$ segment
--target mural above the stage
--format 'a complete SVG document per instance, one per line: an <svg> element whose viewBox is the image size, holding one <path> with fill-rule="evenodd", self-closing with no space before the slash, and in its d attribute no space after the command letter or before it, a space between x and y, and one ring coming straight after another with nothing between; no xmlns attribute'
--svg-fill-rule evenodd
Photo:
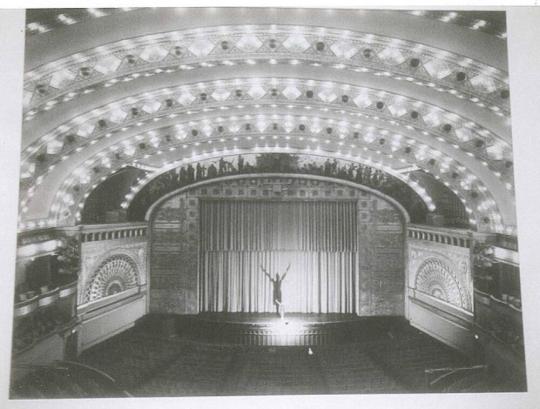
<svg viewBox="0 0 540 409"><path fill-rule="evenodd" d="M331 177L353 182L376 190L395 199L407 210L412 220L416 222L425 222L428 211L425 195L422 196L398 177L380 169L375 164L371 166L351 161L331 159L323 157L282 153L270 153L268 154L255 154L239 155L204 161L172 169L143 184L135 185L131 190L132 198L121 205L128 210L128 220L143 220L147 209L161 197L176 190L194 183L220 177L234 175L268 173L281 173L302 174Z"/></svg>

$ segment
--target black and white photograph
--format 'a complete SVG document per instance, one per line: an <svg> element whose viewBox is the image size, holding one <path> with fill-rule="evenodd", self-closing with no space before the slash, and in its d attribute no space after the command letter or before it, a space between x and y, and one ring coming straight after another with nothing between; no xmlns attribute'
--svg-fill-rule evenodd
<svg viewBox="0 0 540 409"><path fill-rule="evenodd" d="M412 8L126 7L122 8L30 8L25 11L24 55L18 124L17 186L12 192L18 211L14 240L13 279L7 282L13 302L4 313L10 320L7 387L9 401L114 398L121 402L137 398L238 397L286 395L431 395L527 394L530 384L525 343L530 342L523 316L536 313L522 301L523 275L535 273L520 267L520 227L517 210L511 78L507 8Z"/></svg>

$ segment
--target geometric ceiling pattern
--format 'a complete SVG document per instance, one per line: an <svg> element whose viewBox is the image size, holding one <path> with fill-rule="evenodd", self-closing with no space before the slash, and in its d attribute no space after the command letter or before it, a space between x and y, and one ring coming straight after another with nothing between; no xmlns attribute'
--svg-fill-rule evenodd
<svg viewBox="0 0 540 409"><path fill-rule="evenodd" d="M29 15L26 21L48 18L47 30L28 30L24 94L24 115L21 160L20 229L77 225L86 197L100 184L122 167L135 166L148 172L141 184L178 165L223 156L257 152L287 152L351 160L377 167L413 185L434 212L430 196L409 174L411 169L421 169L452 190L464 204L473 227L481 231L514 233L515 227L514 183L505 30L499 13L486 13L486 20L468 17L466 12L434 14L415 12L358 11L299 10L286 14L284 10L214 9L135 9L128 12L87 12L75 22L51 24L51 15Z"/></svg>
<svg viewBox="0 0 540 409"><path fill-rule="evenodd" d="M108 87L144 76L149 76L218 65L257 64L261 58L274 57L267 61L271 64L308 64L338 70L344 69L387 76L403 81L414 82L418 85L431 87L441 92L448 92L460 98L468 98L478 105L492 110L500 115L508 109L508 81L506 73L467 57L417 43L363 33L306 26L289 27L276 25L262 26L247 25L235 27L225 26L202 30L178 31L140 37L120 41L60 59L25 73L24 107L27 112L25 119L29 120L38 112L72 100L81 94L91 92L98 87Z"/></svg>

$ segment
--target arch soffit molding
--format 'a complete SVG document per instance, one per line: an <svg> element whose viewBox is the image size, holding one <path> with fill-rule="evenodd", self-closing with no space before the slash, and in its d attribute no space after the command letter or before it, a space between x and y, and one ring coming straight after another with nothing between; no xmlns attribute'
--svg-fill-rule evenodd
<svg viewBox="0 0 540 409"><path fill-rule="evenodd" d="M177 195L188 191L192 189L226 181L254 178L268 178L275 177L301 179L316 180L335 183L367 192L384 200L398 210L403 217L406 224L410 223L410 217L408 213L402 205L394 199L374 189L348 181L341 180L341 179L323 176L305 175L290 173L260 173L256 174L252 174L225 176L199 182L177 189L163 196L157 200L150 206L145 215L145 221L150 221L161 205L169 199Z"/></svg>

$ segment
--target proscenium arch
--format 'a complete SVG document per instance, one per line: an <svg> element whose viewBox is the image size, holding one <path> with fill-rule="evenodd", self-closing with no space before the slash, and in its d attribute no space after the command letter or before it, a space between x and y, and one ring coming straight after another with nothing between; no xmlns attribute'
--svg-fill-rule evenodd
<svg viewBox="0 0 540 409"><path fill-rule="evenodd" d="M322 149L317 152L307 151L305 149L285 148L279 148L275 147L264 147L244 149L233 149L225 151L218 151L194 157L190 156L173 162L169 165L158 170L151 174L150 178L144 179L144 184L148 183L155 178L164 173L180 166L196 163L203 160L209 160L240 155L255 154L279 153L294 154L310 157L315 157L332 159L361 164L380 170L400 180L417 193L428 209L432 210L433 203L430 196L422 192L423 188L417 182L402 175L375 161L369 161L362 157L333 151L327 151ZM458 196L458 197L466 207L463 197ZM476 219L469 219L469 221Z"/></svg>
<svg viewBox="0 0 540 409"><path fill-rule="evenodd" d="M474 158L461 154L454 148L450 145L451 141L444 143L434 138L420 134L420 132L414 132L404 127L400 128L393 125L389 125L385 123L383 127L378 126L378 122L368 119L362 117L361 121L353 118L348 126L348 132L352 133L352 128L354 128L360 124L364 124L361 133L366 133L366 123L368 125L367 129L372 129L375 131L383 133L386 132L397 132L404 137L416 140L427 145L432 149L435 149L453 158L456 156L461 156L454 159L461 161L471 171L479 176L483 180L485 180L491 191L494 191L494 184L503 182L501 180L497 181L497 178L481 165ZM103 141L100 145L106 144L107 147L112 147L114 142L119 144L118 136L124 135L124 138L119 142L124 142L128 140L130 133L126 129L126 135L122 132L114 139ZM328 121L339 121L339 117L336 115L325 115L324 117L322 116L313 116L313 118L320 119L321 123ZM281 115L292 118L293 122L298 122L304 117L314 115L309 113L306 115L301 116L297 115L292 116L291 113ZM151 134L157 132L165 132L167 127L165 126L158 128L149 128L148 134ZM132 132L131 134L138 139L145 133L142 133L134 136ZM41 170L46 172L51 171L53 167L51 167ZM271 116L266 116L266 121L271 123ZM86 151L92 151L91 146L87 146ZM196 138L204 141L205 138L201 136ZM194 123L201 127L200 119L199 121ZM173 121L169 121L171 128L175 122ZM189 126L187 120L182 126ZM57 157L57 163L64 158ZM226 123L231 118L230 116L225 119ZM242 122L243 118L238 118L238 122ZM181 123L177 123L173 126L181 126ZM223 119L221 117L217 117L218 121ZM257 116L251 120L256 121ZM56 163L50 163L50 165L54 165ZM344 120L348 122L348 118ZM339 123L335 124L340 126ZM266 115L260 114L262 116ZM190 137L189 139L194 139Z"/></svg>
<svg viewBox="0 0 540 409"><path fill-rule="evenodd" d="M198 71L198 70L197 69L197 71ZM26 134L26 133L25 132L25 134Z"/></svg>
<svg viewBox="0 0 540 409"><path fill-rule="evenodd" d="M393 219L391 223L395 227L392 231L400 240L394 245L400 252L400 267L395 270L404 286L405 246L407 238L406 230L410 221L409 214L398 202L388 196L367 187L343 180L330 177L284 173L265 173L263 174L249 174L225 176L199 182L177 189L162 196L146 211L145 220L148 224L148 249L151 259L153 255L153 248L157 238L154 234L155 223L162 223L163 220L158 221L157 216L160 212L164 203L178 196L205 186L228 186L231 182L241 180L248 181L254 179L276 179L312 180L320 182L333 184L359 192L367 192L372 198L376 198L392 209L394 214L399 215L397 219ZM195 248L189 259L195 261L200 265L200 259L195 256L199 250L196 240L190 240L190 248ZM286 196L276 200L286 202L291 201L298 202L304 200L297 197L293 199ZM348 202L362 200L359 194L354 198L344 195L343 199ZM265 201L265 197L259 196L255 199L249 195L243 198L249 200ZM176 225L166 221L161 227L168 226L178 232ZM190 209L198 212L196 203L190 203ZM192 238L197 234L194 229L186 233ZM199 295L200 281L197 280L196 294ZM309 201L324 201L324 198L317 197ZM371 245L369 240L362 240L367 246ZM176 235L177 239L182 240L183 235L180 231L180 236ZM201 270L193 268L193 272L199 274ZM334 196L330 201L341 200ZM194 222L191 214L188 223ZM173 265L170 270L178 272ZM153 274L151 267L149 267L149 275ZM182 254L174 253L179 257L183 257ZM213 196L214 200L219 200L217 196ZM196 197L202 198L198 194ZM403 292L403 288L398 291ZM194 273L191 277L195 277Z"/></svg>
<svg viewBox="0 0 540 409"><path fill-rule="evenodd" d="M304 154L313 150L309 149L305 147L301 148L282 148L275 146L269 146L267 147L259 147L256 149L250 147L242 149L225 149L215 152L202 154L195 157L193 155L189 155L182 160L174 161L177 163L182 163L195 162L202 159L210 159L213 157L218 157L225 154L232 155L236 154L259 153L270 153L274 152L281 153L293 153ZM362 160L360 155L349 155L342 152L337 153L326 148L323 148L319 151L321 156L328 156L331 158L335 157L339 159L350 161ZM368 161L364 164L374 167L377 167L377 161ZM388 171L388 167L382 166L382 170ZM461 196L462 201L465 199Z"/></svg>
<svg viewBox="0 0 540 409"><path fill-rule="evenodd" d="M372 101L376 99L375 94L384 93L378 97L388 105L388 112L378 112L372 108L355 106L352 102L341 104L335 101L328 103L317 99L309 100L314 112L302 112L302 107L309 101L304 98L289 100L282 95L278 99L265 97L261 102L256 99L232 101L210 101L206 102L196 101L180 109L176 106L170 109L161 107L152 113L142 112L139 106L150 101L162 105L167 96L176 97L175 92L185 86L178 86L173 89L162 88L143 93L137 93L101 106L71 119L55 128L54 132L43 135L38 143L24 150L22 169L38 162L36 158L52 143L60 147L54 148L54 152L47 156L46 167L31 172L34 180L60 161L72 158L81 149L87 149L98 139L102 145L105 137L114 140L133 133L129 130L135 127L141 131L151 131L159 125L163 126L175 123L174 117L184 117L196 120L202 116L216 116L212 110L227 108L232 111L238 111L238 115L256 115L266 111L287 111L294 115L307 114L312 115L319 110L325 110L321 115L335 118L336 121L347 120L384 126L390 132L400 132L412 138L423 139L423 142L431 145L439 143L439 150L444 149L463 162L480 161L488 162L488 169L472 170L484 179L489 178L489 171L503 173L497 178L493 174L494 181L498 179L502 182L511 182L507 174L509 170L500 164L501 158L491 156L487 148L494 144L501 144L502 159L511 160L509 153L512 147L493 133L465 117L461 117L452 111L445 110L429 101L418 100L384 90L370 87L360 89L370 93ZM250 78L237 78L228 80L224 79L225 85L218 86L219 81L208 81L197 84L186 84L187 90L199 85L210 86L209 92L220 87L233 91L235 87L247 91L251 85ZM299 81L296 85L301 89L306 87L305 83L311 81L294 78L274 78L265 77L260 79L268 89L268 81L274 81L282 89ZM325 84L331 84L338 94L348 92L339 88L355 87L347 82L326 82L317 80L310 86L318 92L325 89ZM141 117L132 118L128 115L130 107L125 105L138 106ZM94 129L90 135L77 136L77 130L87 125ZM437 112L437 123L426 124L423 120L424 116L431 116L433 111ZM100 117L107 119L107 127L97 131L96 123ZM116 111L121 111L125 118L121 121L108 119ZM416 109L420 119L416 121L408 118L408 114ZM440 129L446 122L457 132L446 132ZM462 140L457 136L458 131L467 133L467 138ZM476 141L482 142L482 148L476 148L471 144ZM394 104L400 109L399 114L392 113ZM243 104L243 110L236 109L234 104ZM235 86L226 82L246 82ZM350 100L355 94L355 90L350 89ZM256 104L260 108L254 109L250 104ZM458 149L448 151L453 145ZM66 142L68 136L74 139ZM88 114L94 119L87 119Z"/></svg>
<svg viewBox="0 0 540 409"><path fill-rule="evenodd" d="M316 180L330 182L353 188L359 190L365 191L386 201L399 211L403 218L405 224L410 223L410 217L408 213L402 205L394 199L380 192L366 186L360 185L353 182L345 181L341 179L323 176L309 175L289 173L262 173L258 174L253 174L235 175L219 177L194 183L188 186L183 187L166 194L154 202L147 211L145 217L145 221L150 222L154 211L164 202L171 197L198 187L229 181L254 178L269 178L276 177L298 179Z"/></svg>
<svg viewBox="0 0 540 409"><path fill-rule="evenodd" d="M380 171L393 177L405 185L409 187L424 204L427 211L434 211L436 209L430 196L419 186L417 182L410 180L394 172L390 172L379 165L362 160L355 160L349 157L339 156L318 155L314 153L309 154L297 152L295 154L301 159L333 159L352 164L359 164L367 166ZM203 162L203 160L195 160L197 161L185 162L181 164L174 164L151 174L145 178L135 187L131 189L131 198L125 201L126 205L121 207L129 211L130 206L136 199L138 194L147 186L162 175L181 166ZM302 175L316 177L318 176L307 173L271 172L255 172L243 174L247 179L251 175L255 175L266 174L274 176L280 174L295 174L300 179ZM205 160L212 160L224 158L236 158L238 153L227 155L222 155L206 158ZM363 186L367 189L371 189L389 197L375 188L371 188L356 182L349 182L356 186ZM265 154L277 152L259 151L250 151L249 154L254 155ZM338 180L348 182L342 178L326 176L319 176ZM214 181L227 176L208 178L207 181ZM278 152L284 154L292 154L288 151L286 152ZM190 186L200 182L193 182ZM398 200L393 199L398 203Z"/></svg>
<svg viewBox="0 0 540 409"><path fill-rule="evenodd" d="M71 169L71 170L63 172L59 172L63 175L66 174L70 174L72 173L74 169ZM89 162L88 162L88 158L85 162L85 163L91 163ZM63 164L64 166L64 163L63 163L59 165L61 168ZM193 141L191 142L188 141L187 143L193 143ZM480 164L477 165L480 166ZM488 190L491 191L491 189ZM322 149L325 150L327 149ZM92 165L87 165L90 166ZM434 143L436 143L435 141ZM98 156L99 158L99 155Z"/></svg>

